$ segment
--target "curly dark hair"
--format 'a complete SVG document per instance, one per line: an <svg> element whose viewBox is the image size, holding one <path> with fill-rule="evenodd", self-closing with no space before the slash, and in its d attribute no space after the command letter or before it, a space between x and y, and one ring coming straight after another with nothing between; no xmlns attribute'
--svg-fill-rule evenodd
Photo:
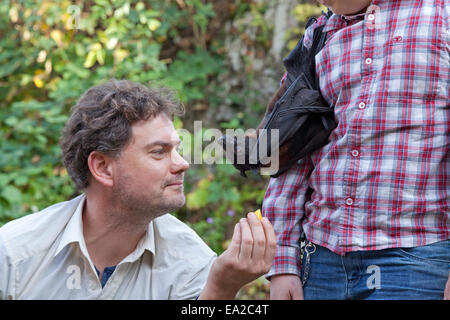
<svg viewBox="0 0 450 320"><path fill-rule="evenodd" d="M139 83L135 83L127 80L119 80L113 79L105 83L95 86L89 89L82 95L73 109L70 117L64 128L60 142L60 146L62 150L62 160L77 189L82 190L88 186L90 173L87 160L91 152L98 151L113 157L119 156L122 149L130 140L132 132L131 127L133 123L163 114L173 120L174 115L184 115L184 108L171 91L166 88L151 88Z"/></svg>

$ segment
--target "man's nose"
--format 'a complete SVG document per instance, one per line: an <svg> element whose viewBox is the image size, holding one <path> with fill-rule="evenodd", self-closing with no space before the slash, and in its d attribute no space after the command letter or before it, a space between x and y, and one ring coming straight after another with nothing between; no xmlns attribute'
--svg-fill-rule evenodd
<svg viewBox="0 0 450 320"><path fill-rule="evenodd" d="M180 154L177 150L173 150L172 155L172 171L174 172L185 171L189 168L189 164Z"/></svg>

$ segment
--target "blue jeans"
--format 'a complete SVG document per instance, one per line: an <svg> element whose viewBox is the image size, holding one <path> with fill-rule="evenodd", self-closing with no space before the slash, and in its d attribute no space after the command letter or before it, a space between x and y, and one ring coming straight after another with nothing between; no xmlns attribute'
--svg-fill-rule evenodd
<svg viewBox="0 0 450 320"><path fill-rule="evenodd" d="M308 279L303 289L305 299L330 299L334 300L347 299L410 299L418 300L425 299L443 299L444 288L449 277L450 263L450 240L446 240L419 247L409 248L398 248L373 251L360 251L348 253L344 256L338 255L323 247L316 245L316 251L310 255L310 267ZM301 265L305 266L305 254ZM302 267L302 279L304 268Z"/></svg>

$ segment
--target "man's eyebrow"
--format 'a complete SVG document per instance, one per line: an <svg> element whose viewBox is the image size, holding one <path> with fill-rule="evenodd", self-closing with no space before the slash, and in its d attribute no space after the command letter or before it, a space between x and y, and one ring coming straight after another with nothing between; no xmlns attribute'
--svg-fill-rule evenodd
<svg viewBox="0 0 450 320"><path fill-rule="evenodd" d="M148 149L149 149L153 147L158 146L165 147L176 146L180 145L181 141L182 140L178 140L178 141L171 142L163 141L156 141L149 143L143 148Z"/></svg>

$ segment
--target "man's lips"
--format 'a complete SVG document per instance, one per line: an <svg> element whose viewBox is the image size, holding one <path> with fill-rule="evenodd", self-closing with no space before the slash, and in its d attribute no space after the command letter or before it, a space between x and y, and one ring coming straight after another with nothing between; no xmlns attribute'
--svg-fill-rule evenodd
<svg viewBox="0 0 450 320"><path fill-rule="evenodd" d="M183 185L183 181L181 180L182 181L178 181L172 182L166 185L167 186L178 186Z"/></svg>

